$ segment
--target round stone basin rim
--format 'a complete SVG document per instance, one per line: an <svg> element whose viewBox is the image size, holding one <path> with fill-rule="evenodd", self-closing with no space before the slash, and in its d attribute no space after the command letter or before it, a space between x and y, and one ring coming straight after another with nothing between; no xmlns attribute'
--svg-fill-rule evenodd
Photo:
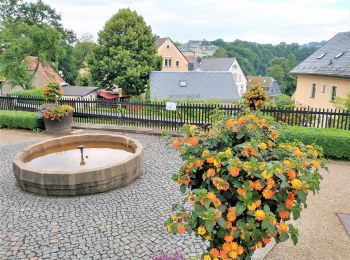
<svg viewBox="0 0 350 260"><path fill-rule="evenodd" d="M109 168L120 165L121 166L135 157L139 156L143 152L143 148L142 144L138 141L134 139L119 135L109 134L81 134L77 135L73 135L65 136L54 138L44 141L25 147L22 151L17 153L12 163L19 167L23 170L37 172L41 174L48 174L52 175L56 174L63 175L67 174L68 175L76 173L84 173L93 172L97 170L102 170L105 168ZM133 155L117 162L108 163L103 166L99 166L91 168L68 171L62 171L50 170L49 166L45 170L27 166L27 164L22 160L26 159L27 154L32 152L31 156L32 155L47 148L58 146L63 146L69 144L75 144L79 145L83 142L102 143L107 143L107 138L114 138L117 140L123 140L127 143L120 143L125 145L126 147L131 146L134 150ZM102 138L102 141L94 141L100 138ZM50 144L47 146L45 147L46 144ZM51 144L58 144L56 145L50 145Z"/></svg>

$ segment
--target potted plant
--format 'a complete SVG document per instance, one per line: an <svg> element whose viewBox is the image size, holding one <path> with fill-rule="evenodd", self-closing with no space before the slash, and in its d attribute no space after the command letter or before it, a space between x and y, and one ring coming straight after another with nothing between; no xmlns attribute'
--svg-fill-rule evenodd
<svg viewBox="0 0 350 260"><path fill-rule="evenodd" d="M58 82L52 81L47 84L43 89L43 91L45 98L48 103L40 111L44 121L45 125L46 132L51 133L66 133L71 131L72 120L73 112L73 108L69 105L59 105L58 102L59 98L62 96L63 92L62 88Z"/></svg>

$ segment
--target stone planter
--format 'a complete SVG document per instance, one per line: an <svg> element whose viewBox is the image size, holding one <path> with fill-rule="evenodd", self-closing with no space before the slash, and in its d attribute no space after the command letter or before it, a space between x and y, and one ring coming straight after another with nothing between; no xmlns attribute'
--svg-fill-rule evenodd
<svg viewBox="0 0 350 260"><path fill-rule="evenodd" d="M72 123L73 114L72 112L64 116L62 121L54 120L53 121L45 118L43 118L45 124L45 128L46 132L51 133L66 133L70 132L72 128L71 129Z"/></svg>

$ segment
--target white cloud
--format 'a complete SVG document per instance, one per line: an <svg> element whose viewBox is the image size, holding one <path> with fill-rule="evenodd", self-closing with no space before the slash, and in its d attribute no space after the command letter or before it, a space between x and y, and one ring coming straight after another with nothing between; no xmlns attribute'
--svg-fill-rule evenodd
<svg viewBox="0 0 350 260"><path fill-rule="evenodd" d="M237 39L268 43L278 43L282 41L303 43L311 41L329 39L338 32L349 30L350 20L348 0L279 0L229 0L179 0L175 1L153 0L121 0L117 1L109 0L98 1L94 0L48 0L47 2L62 14L63 22L66 27L74 30L80 35L89 32L96 36L98 31L102 29L105 22L121 8L129 7L143 16L147 24L151 26L154 33L163 36L169 36L175 40L184 42L190 39L214 39L221 38L227 41L232 41Z"/></svg>

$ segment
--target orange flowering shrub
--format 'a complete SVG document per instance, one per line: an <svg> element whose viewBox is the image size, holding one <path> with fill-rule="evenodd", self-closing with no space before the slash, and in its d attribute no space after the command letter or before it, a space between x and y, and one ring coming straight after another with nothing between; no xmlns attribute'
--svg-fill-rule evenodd
<svg viewBox="0 0 350 260"><path fill-rule="evenodd" d="M319 148L296 141L283 143L278 140L279 135L278 128L271 122L259 115L249 114L236 118L221 116L207 133L192 125L183 127L183 138L176 139L173 144L180 154L183 160L183 164L178 174L173 175L173 180L180 184L180 190L188 195L183 203L174 205L174 214L165 223L169 232L176 233L194 232L203 239L211 242L208 251L203 255L204 259L249 259L255 250L269 243L272 237L278 243L287 240L290 236L294 243L297 243L298 230L291 224L286 223L291 217L298 220L302 208L306 203L307 193L318 191L320 182L322 178L318 170L327 164Z"/></svg>

